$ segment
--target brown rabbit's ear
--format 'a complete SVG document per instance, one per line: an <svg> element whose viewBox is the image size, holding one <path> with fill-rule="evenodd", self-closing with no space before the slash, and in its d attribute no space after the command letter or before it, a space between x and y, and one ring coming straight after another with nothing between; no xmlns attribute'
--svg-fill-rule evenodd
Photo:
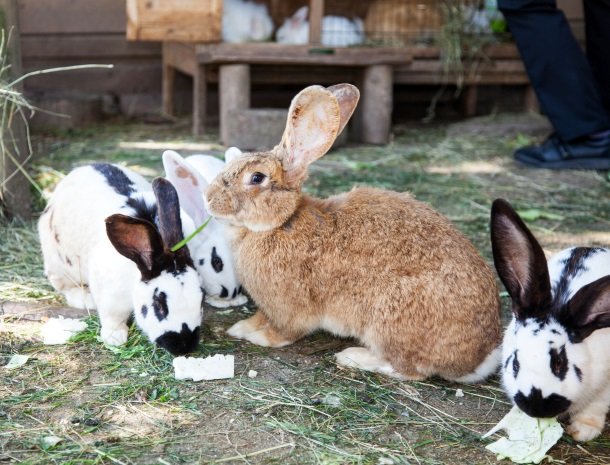
<svg viewBox="0 0 610 465"><path fill-rule="evenodd" d="M551 287L547 263L543 250L533 235L509 203L502 199L497 199L493 202L491 214L491 235L492 249L495 267L512 300L512 311L518 319L535 318L544 317L550 309L551 297Z"/></svg>
<svg viewBox="0 0 610 465"><path fill-rule="evenodd" d="M340 134L353 114L360 97L360 93L357 87L346 83L336 85L326 88L334 95L338 102L340 110L340 126L338 132Z"/></svg>
<svg viewBox="0 0 610 465"><path fill-rule="evenodd" d="M321 157L329 150L337 136L341 125L341 110L337 99L332 92L320 86L310 86L301 91L292 101L289 109L287 123L280 146L285 150L283 154L283 166L290 180L297 183L305 178L309 164Z"/></svg>

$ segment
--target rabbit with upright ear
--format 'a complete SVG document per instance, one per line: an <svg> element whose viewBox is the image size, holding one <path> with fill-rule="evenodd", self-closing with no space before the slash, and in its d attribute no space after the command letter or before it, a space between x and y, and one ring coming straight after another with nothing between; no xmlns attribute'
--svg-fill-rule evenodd
<svg viewBox="0 0 610 465"><path fill-rule="evenodd" d="M309 165L326 153L351 116L359 99L358 89L348 83L330 87L312 86L300 92L292 101L284 134L280 144L269 152L245 153L233 160L213 181L206 193L209 212L231 228L238 277L259 308L255 315L232 326L227 333L259 345L277 347L285 346L321 328L339 336L356 338L364 347L348 348L337 355L338 364L361 368L407 379L420 379L436 375L452 380L471 382L483 379L498 367L501 330L497 287L491 270L471 243L444 217L408 194L361 187L326 199L312 198L301 191Z"/></svg>
<svg viewBox="0 0 610 465"><path fill-rule="evenodd" d="M55 289L64 295L69 305L79 308L97 309L100 319L102 340L109 345L120 345L126 342L128 333L127 321L133 312L137 324L151 341L177 355L193 351L198 345L202 315L203 292L188 249L184 247L173 253L170 248L183 239L183 226L187 232L193 229L192 222L182 225L178 197L170 182L162 178L155 179L152 187L139 175L119 166L105 163L97 163L75 169L59 183L38 223L38 228L45 266L45 273Z"/></svg>
<svg viewBox="0 0 610 465"><path fill-rule="evenodd" d="M219 308L241 305L247 302L247 298L242 294L242 290L236 275L228 234L225 227L209 215L204 204L203 195L209 183L224 166L222 161L211 156L201 155L195 155L184 159L176 152L169 150L164 152L162 157L166 176L176 188L182 207L198 227L209 220L208 225L188 243L189 249L206 295L205 299L208 304Z"/></svg>
<svg viewBox="0 0 610 465"><path fill-rule="evenodd" d="M364 41L364 22L359 18L350 19L346 17L340 16L327 15L322 18L322 22L321 41L322 45L329 47L343 47L360 44ZM296 11L293 16L286 19L276 32L276 39L278 43L298 45L303 45L308 43L309 39L309 22L308 18L309 10L308 6L303 6Z"/></svg>
<svg viewBox="0 0 610 465"><path fill-rule="evenodd" d="M510 204L501 198L493 203L491 215L491 238L496 269L512 300L513 318L505 333L502 348L502 379L505 390L511 401L527 414L534 417L552 417L568 414L570 422L567 431L577 441L588 441L598 436L602 431L610 402L610 249L589 247L577 247L564 250L555 255L547 262L542 248Z"/></svg>

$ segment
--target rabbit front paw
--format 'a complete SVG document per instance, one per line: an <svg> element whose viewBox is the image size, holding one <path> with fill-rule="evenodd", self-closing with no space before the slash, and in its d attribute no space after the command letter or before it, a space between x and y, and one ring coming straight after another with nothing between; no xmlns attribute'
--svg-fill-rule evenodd
<svg viewBox="0 0 610 465"><path fill-rule="evenodd" d="M381 357L376 355L368 349L363 347L350 347L336 354L335 357L338 364L342 366L380 373L397 378L403 378L392 366L389 362Z"/></svg>
<svg viewBox="0 0 610 465"><path fill-rule="evenodd" d="M577 416L571 421L566 430L576 441L583 442L589 441L600 435L604 425L605 418L588 415L586 416Z"/></svg>
<svg viewBox="0 0 610 465"><path fill-rule="evenodd" d="M292 341L285 338L270 326L268 322L261 312L257 312L256 314L249 318L236 323L227 330L227 334L238 339L243 339L260 346L269 347L282 347L290 344Z"/></svg>
<svg viewBox="0 0 610 465"><path fill-rule="evenodd" d="M128 334L128 327L125 325L118 327L114 327L110 329L102 327L101 332L101 338L104 343L111 346L119 346L125 344L127 340Z"/></svg>

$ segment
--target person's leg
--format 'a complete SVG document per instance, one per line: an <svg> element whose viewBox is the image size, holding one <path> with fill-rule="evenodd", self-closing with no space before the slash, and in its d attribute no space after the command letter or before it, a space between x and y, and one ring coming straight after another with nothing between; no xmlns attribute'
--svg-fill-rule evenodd
<svg viewBox="0 0 610 465"><path fill-rule="evenodd" d="M610 127L610 118L602 99L602 84L596 79L601 72L599 67L594 72L581 48L574 38L563 12L557 9L555 0L498 0L498 6L506 19L542 108L556 131L543 145L522 148L515 152L515 159L533 166L553 168L577 168L610 169L610 134L605 133ZM597 28L603 28L603 18ZM602 135L592 139L591 135ZM592 4L600 1L591 0ZM609 0L603 0L606 5Z"/></svg>
<svg viewBox="0 0 610 465"><path fill-rule="evenodd" d="M563 12L557 9L555 0L499 0L498 5L506 20L520 53L542 109L549 119L560 139L568 141L610 128L608 115L603 105L599 89L590 66L583 51L576 41Z"/></svg>
<svg viewBox="0 0 610 465"><path fill-rule="evenodd" d="M608 114L610 115L610 61L609 57L610 49L610 0L584 0L585 25L586 29L587 55L594 76L599 86L602 102Z"/></svg>

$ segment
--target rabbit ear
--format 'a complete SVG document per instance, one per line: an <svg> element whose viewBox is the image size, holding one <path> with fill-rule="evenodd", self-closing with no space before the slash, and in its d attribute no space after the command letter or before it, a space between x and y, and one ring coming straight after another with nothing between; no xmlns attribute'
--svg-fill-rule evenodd
<svg viewBox="0 0 610 465"><path fill-rule="evenodd" d="M491 214L491 240L495 267L513 302L512 309L516 318L521 319L543 317L548 313L551 301L551 287L546 258L540 245L518 215L507 201L498 199L493 202Z"/></svg>
<svg viewBox="0 0 610 465"><path fill-rule="evenodd" d="M208 186L208 184L198 171L194 168L175 151L168 150L163 153L162 158L166 176L171 182L176 189L181 206L184 210L193 220L196 226L203 224L209 216L204 204L203 195Z"/></svg>
<svg viewBox="0 0 610 465"><path fill-rule="evenodd" d="M234 160L235 158L239 157L243 153L239 148L235 147L231 147L226 150L224 155L225 161L227 164Z"/></svg>
<svg viewBox="0 0 610 465"><path fill-rule="evenodd" d="M303 6L297 10L291 18L292 20L296 22L301 23L307 20L309 10L309 6Z"/></svg>
<svg viewBox="0 0 610 465"><path fill-rule="evenodd" d="M344 83L332 86L326 88L334 95L338 102L340 111L340 124L338 134L340 134L353 114L359 100L360 94L358 88L350 84Z"/></svg>
<svg viewBox="0 0 610 465"><path fill-rule="evenodd" d="M115 248L120 254L133 261L137 266L144 280L149 280L159 275L160 269L156 259L164 254L164 247L163 242L159 233L153 224L148 221L119 214L114 214L105 219L107 235L110 241Z"/></svg>
<svg viewBox="0 0 610 465"><path fill-rule="evenodd" d="M178 194L171 182L164 178L158 177L153 180L152 187L157 201L159 230L162 239L167 249L171 249L175 245L180 242L183 238L182 224L180 212L180 204ZM182 247L173 253L180 266L192 265L192 262L188 247Z"/></svg>
<svg viewBox="0 0 610 465"><path fill-rule="evenodd" d="M279 149L283 151L283 167L287 173L288 181L297 184L305 178L308 165L323 155L329 150L337 136L340 125L340 108L337 100L333 93L318 85L308 87L301 91L292 101L289 109L287 123Z"/></svg>
<svg viewBox="0 0 610 465"><path fill-rule="evenodd" d="M581 342L593 332L598 329L610 327L610 276L605 276L584 286L577 291L567 304L561 315L557 317L566 327L570 331L573 342Z"/></svg>

